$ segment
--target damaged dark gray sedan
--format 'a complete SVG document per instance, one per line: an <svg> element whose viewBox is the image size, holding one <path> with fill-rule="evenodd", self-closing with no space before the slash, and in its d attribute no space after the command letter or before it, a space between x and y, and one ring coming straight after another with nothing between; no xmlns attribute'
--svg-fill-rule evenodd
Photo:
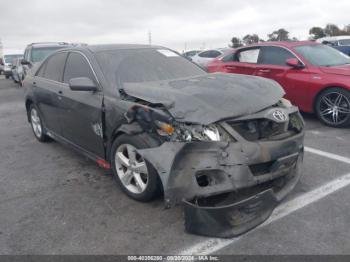
<svg viewBox="0 0 350 262"><path fill-rule="evenodd" d="M298 109L283 98L285 92L275 81L251 76L227 74L208 74L196 65L167 48L154 46L130 45L102 45L67 48L51 55L25 79L27 112L34 134L39 141L56 140L72 147L95 161L104 168L111 169L122 190L132 198L141 201L148 201L163 192L166 207L183 204L185 216L185 227L188 232L209 236L230 237L239 235L258 225L268 218L275 206L291 191L298 181L303 154L304 123Z"/></svg>

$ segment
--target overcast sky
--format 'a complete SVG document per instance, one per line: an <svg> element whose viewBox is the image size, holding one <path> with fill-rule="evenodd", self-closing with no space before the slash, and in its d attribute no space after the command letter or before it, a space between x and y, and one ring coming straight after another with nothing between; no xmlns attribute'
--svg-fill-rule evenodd
<svg viewBox="0 0 350 262"><path fill-rule="evenodd" d="M334 23L341 27L350 23L349 13L350 9L350 0L256 0L135 0L18 0L0 0L0 37L3 43L5 52L22 51L28 43L46 41L82 42L91 44L106 43L148 43L148 31L151 31L153 44L163 45L181 51L186 48L190 49L223 47L227 46L233 36L242 37L249 33L257 33L260 37L265 38L267 34L282 27L288 30L292 36L302 39L307 39L309 28L316 25L323 26L330 22Z"/></svg>

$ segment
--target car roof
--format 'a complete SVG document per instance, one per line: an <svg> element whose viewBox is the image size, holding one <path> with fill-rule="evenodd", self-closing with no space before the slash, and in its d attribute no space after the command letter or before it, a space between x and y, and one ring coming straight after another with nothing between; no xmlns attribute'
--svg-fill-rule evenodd
<svg viewBox="0 0 350 262"><path fill-rule="evenodd" d="M315 41L321 42L326 41L336 41L350 39L350 36L348 35L342 35L340 36L332 36L320 38Z"/></svg>
<svg viewBox="0 0 350 262"><path fill-rule="evenodd" d="M287 48L291 48L304 45L319 45L321 44L314 41L271 41L269 42L265 42L253 44L245 46L238 48L239 49L252 47L263 46L278 46Z"/></svg>
<svg viewBox="0 0 350 262"><path fill-rule="evenodd" d="M101 44L99 45L91 45L81 46L78 48L82 49L86 49L93 53L101 52L106 51L118 50L125 49L155 49L159 48L164 49L168 49L168 48L160 46L152 45L132 44Z"/></svg>
<svg viewBox="0 0 350 262"><path fill-rule="evenodd" d="M58 42L39 42L37 43L32 43L27 45L27 47L39 48L42 47L67 47L74 46L85 45L81 43L76 43Z"/></svg>

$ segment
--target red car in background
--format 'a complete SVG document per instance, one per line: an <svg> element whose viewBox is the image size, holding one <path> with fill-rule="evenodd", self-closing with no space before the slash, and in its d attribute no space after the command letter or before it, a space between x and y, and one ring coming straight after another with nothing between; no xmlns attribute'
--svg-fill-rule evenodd
<svg viewBox="0 0 350 262"><path fill-rule="evenodd" d="M208 72L221 72L254 75L272 79L278 82L284 89L286 93L286 98L296 105L304 112L314 112L324 124L335 127L345 127L350 125L350 57L328 46L310 41L301 41L299 42L267 42L236 49L212 61L208 66Z"/></svg>

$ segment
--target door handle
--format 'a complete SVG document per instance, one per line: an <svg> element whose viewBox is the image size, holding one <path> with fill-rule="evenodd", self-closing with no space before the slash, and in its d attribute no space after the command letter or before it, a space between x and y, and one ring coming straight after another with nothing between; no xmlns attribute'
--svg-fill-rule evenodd
<svg viewBox="0 0 350 262"><path fill-rule="evenodd" d="M58 94L62 95L63 93L61 89L60 91L59 89Z"/></svg>
<svg viewBox="0 0 350 262"><path fill-rule="evenodd" d="M259 69L258 72L265 73L269 73L272 71L269 69Z"/></svg>
<svg viewBox="0 0 350 262"><path fill-rule="evenodd" d="M33 86L36 86L36 82L34 80L32 83Z"/></svg>

